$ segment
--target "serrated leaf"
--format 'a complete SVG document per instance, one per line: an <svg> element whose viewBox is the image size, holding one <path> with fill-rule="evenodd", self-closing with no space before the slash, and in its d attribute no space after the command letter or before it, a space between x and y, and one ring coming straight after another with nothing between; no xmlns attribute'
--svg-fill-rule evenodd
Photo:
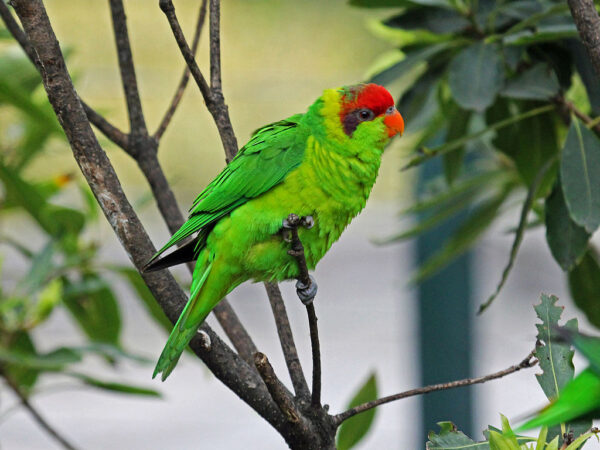
<svg viewBox="0 0 600 450"><path fill-rule="evenodd" d="M560 390L572 379L574 373L573 358L573 352L568 344L557 340L553 330L559 326L559 321L564 308L555 306L559 298L542 294L540 304L534 306L536 315L543 323L535 325L538 331L537 337L539 345L536 345L535 355L543 372L536 375L537 380L548 399L553 400L557 398ZM572 319L564 325L571 330L577 330L577 319Z"/></svg>
<svg viewBox="0 0 600 450"><path fill-rule="evenodd" d="M519 99L538 100L547 100L553 97L558 93L560 86L557 78L555 74L549 66L545 64L536 64L534 67L520 74L507 82L505 88L501 90L501 95L508 97Z"/></svg>
<svg viewBox="0 0 600 450"><path fill-rule="evenodd" d="M569 342L590 362L590 368L595 371L600 376L600 337L589 336L566 328L561 328L560 333L561 337Z"/></svg>
<svg viewBox="0 0 600 450"><path fill-rule="evenodd" d="M518 428L522 431L540 426L550 426L555 425L573 420L583 416L600 408L600 376L594 371L589 368L582 372L565 386L561 392L560 397L545 408L535 417ZM596 412L594 415L599 416Z"/></svg>
<svg viewBox="0 0 600 450"><path fill-rule="evenodd" d="M108 343L118 346L121 326L120 310L116 299L108 284L98 274L86 274L80 282L74 283L64 278L64 302L70 312L85 333L92 341Z"/></svg>
<svg viewBox="0 0 600 450"><path fill-rule="evenodd" d="M565 200L572 219L591 233L600 225L600 172L600 140L589 130L574 118L571 123L562 153L560 169L560 177Z"/></svg>
<svg viewBox="0 0 600 450"><path fill-rule="evenodd" d="M557 182L551 194L545 201L545 211L546 239L552 254L554 258L564 271L569 271L575 267L583 257L586 251L590 235L585 229L574 222L570 216L564 198L560 182Z"/></svg>
<svg viewBox="0 0 600 450"><path fill-rule="evenodd" d="M374 408L358 414L343 422L339 429L337 436L337 446L338 450L347 450L353 447L364 438L372 426L376 412L376 408ZM374 373L372 373L354 396L348 405L347 409L350 409L361 404L377 399L377 381Z"/></svg>
<svg viewBox="0 0 600 450"><path fill-rule="evenodd" d="M452 422L439 422L437 423L440 428L439 434L435 434L432 430L428 435L428 441L426 445L426 450L443 450L458 449L481 450L488 450L489 446L487 442L475 442L460 431L456 427Z"/></svg>
<svg viewBox="0 0 600 450"><path fill-rule="evenodd" d="M492 104L503 83L504 73L501 56L495 45L478 42L464 49L454 57L449 66L448 81L452 95L458 104L465 109L473 110L481 112Z"/></svg>

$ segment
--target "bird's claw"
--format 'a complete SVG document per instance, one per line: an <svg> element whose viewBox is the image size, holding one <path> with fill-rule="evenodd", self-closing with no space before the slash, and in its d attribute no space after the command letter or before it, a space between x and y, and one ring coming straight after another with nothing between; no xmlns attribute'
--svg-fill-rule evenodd
<svg viewBox="0 0 600 450"><path fill-rule="evenodd" d="M282 224L283 229L293 229L302 226L307 229L313 228L315 222L311 215L300 217L298 215L291 213L287 218L283 219Z"/></svg>
<svg viewBox="0 0 600 450"><path fill-rule="evenodd" d="M314 299L317 293L318 286L313 276L309 275L309 281L308 285L307 285L299 280L296 282L296 286L297 294L300 299L304 305L309 305Z"/></svg>

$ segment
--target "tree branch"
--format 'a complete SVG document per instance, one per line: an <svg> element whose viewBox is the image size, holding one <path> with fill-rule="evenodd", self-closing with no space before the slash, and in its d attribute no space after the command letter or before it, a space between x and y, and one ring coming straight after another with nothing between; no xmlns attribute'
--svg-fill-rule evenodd
<svg viewBox="0 0 600 450"><path fill-rule="evenodd" d="M582 111L577 108L573 102L566 100L564 96L559 95L554 98L554 100L558 107L559 114L565 123L569 126L570 120L570 114L574 114L578 118L587 126L591 128L599 137L600 135L600 123L598 123L598 118L593 119Z"/></svg>
<svg viewBox="0 0 600 450"><path fill-rule="evenodd" d="M310 399L310 392L302 368L298 355L285 306L277 283L264 282L264 283L275 320L277 331L288 370L296 396L301 399L306 400Z"/></svg>
<svg viewBox="0 0 600 450"><path fill-rule="evenodd" d="M210 67L211 89L214 91L222 92L221 71L220 42L220 0L210 0L210 29Z"/></svg>
<svg viewBox="0 0 600 450"><path fill-rule="evenodd" d="M221 138L225 150L227 162L231 160L238 151L237 140L235 136L220 84L220 74L217 89L212 89L208 84L196 62L193 53L189 47L181 28L176 15L174 6L171 0L159 0L159 6L166 16L181 52L199 88L208 109L213 117ZM219 25L218 0L211 0L211 18L210 23L211 49L211 61L215 68L215 73L220 73L220 53L219 46L214 47L214 36L219 30ZM213 49L219 53L218 55L213 55Z"/></svg>
<svg viewBox="0 0 600 450"><path fill-rule="evenodd" d="M182 98L190 78L190 68L186 65L179 84L170 104L153 136L158 142L161 138L169 125ZM205 20L207 5L207 0L202 0L197 21L191 50L194 55L196 54L201 34Z"/></svg>
<svg viewBox="0 0 600 450"><path fill-rule="evenodd" d="M277 405L288 421L292 423L299 423L301 416L294 404L293 400L285 387L277 377L266 355L257 351L254 356L254 363L270 394Z"/></svg>
<svg viewBox="0 0 600 450"><path fill-rule="evenodd" d="M385 397L359 405L344 412L332 417L336 427L346 420L355 415L374 408L383 404L413 396L426 394L431 392L445 390L477 384L500 378L519 371L522 369L533 367L538 363L537 359L533 359L533 351L525 357L519 364L511 366L506 369L487 375L475 378L469 378L446 383L436 384L403 392Z"/></svg>
<svg viewBox="0 0 600 450"><path fill-rule="evenodd" d="M595 8L593 0L567 0L571 13L582 41L586 48L595 70L596 74L600 77L600 18Z"/></svg>
<svg viewBox="0 0 600 450"><path fill-rule="evenodd" d="M321 403L321 365L320 344L318 334L317 318L313 300L314 296L307 301L300 294L301 290L308 291L315 289L317 285L313 286L314 282L309 275L303 246L298 235L298 227L302 225L312 227L312 222L306 224L306 218L302 219L295 214L290 214L287 219L287 224L290 228L291 236L291 249L287 252L296 259L299 267L299 273L298 280L302 287L297 289L300 299L306 306L310 331L313 367L311 404L315 407L320 407Z"/></svg>
<svg viewBox="0 0 600 450"><path fill-rule="evenodd" d="M26 33L42 64L42 80L49 99L65 132L77 161L105 215L136 268L140 270L155 250L145 230L123 192L120 183L108 158L97 142L67 71L59 46L41 0L13 0L13 5L24 27ZM209 351L203 344L203 340L196 337L191 341L190 346L220 380L284 435L289 434L287 422L276 406L258 373L230 349L214 332L208 325L204 324L200 329L209 335L211 343ZM174 278L166 271L141 275L171 322L176 322L187 300Z"/></svg>
<svg viewBox="0 0 600 450"><path fill-rule="evenodd" d="M75 450L75 446L73 445L48 423L32 405L16 383L7 375L0 370L0 373L3 377L7 385L19 399L21 403L29 412L37 423L50 435L66 449L71 450Z"/></svg>
<svg viewBox="0 0 600 450"><path fill-rule="evenodd" d="M13 17L4 1L0 1L0 16L11 34L19 44L39 72L41 72L40 64L36 54L26 35ZM91 123L95 126L110 140L127 151L129 147L128 139L128 135L124 133L109 122L86 103L82 99L81 101L87 116Z"/></svg>
<svg viewBox="0 0 600 450"><path fill-rule="evenodd" d="M130 151L138 152L139 142L148 135L147 128L142 108L136 76L132 53L128 33L126 17L122 0L109 0L110 7L119 65L122 82L125 95L130 126Z"/></svg>

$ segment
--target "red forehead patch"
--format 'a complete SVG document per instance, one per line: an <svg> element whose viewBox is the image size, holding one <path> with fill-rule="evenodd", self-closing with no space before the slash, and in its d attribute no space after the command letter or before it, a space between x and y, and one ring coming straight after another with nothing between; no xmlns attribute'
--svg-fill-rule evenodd
<svg viewBox="0 0 600 450"><path fill-rule="evenodd" d="M348 112L355 109L360 109L364 108L369 109L377 116L384 113L389 107L394 105L394 101L392 95L383 87L372 83L370 84L362 84L343 88L341 114L342 118Z"/></svg>

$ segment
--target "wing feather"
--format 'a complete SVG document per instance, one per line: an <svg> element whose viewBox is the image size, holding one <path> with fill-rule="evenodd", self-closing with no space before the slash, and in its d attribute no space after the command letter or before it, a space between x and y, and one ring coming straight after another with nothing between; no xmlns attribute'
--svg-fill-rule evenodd
<svg viewBox="0 0 600 450"><path fill-rule="evenodd" d="M298 114L287 119L267 125L255 131L249 142L241 149L236 156L212 182L200 193L193 203L188 220L153 257L150 262L154 260L169 248L204 228L213 224L247 201L262 194L281 182L289 172L296 168L303 160L306 138L298 126L302 115ZM199 244L204 245L204 239Z"/></svg>

